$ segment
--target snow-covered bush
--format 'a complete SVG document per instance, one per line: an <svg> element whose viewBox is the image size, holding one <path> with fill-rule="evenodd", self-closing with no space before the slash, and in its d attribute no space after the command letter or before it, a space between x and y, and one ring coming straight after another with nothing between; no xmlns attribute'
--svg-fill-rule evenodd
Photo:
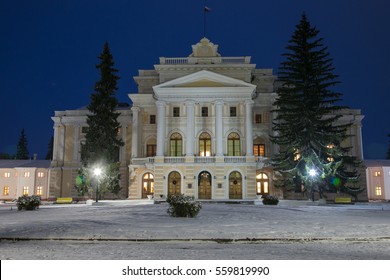
<svg viewBox="0 0 390 280"><path fill-rule="evenodd" d="M17 206L18 210L24 210L22 209L29 210L34 210L39 207L39 206L41 203L40 196L32 195L33 196L29 196L23 195L25 196L20 196L17 200Z"/></svg>
<svg viewBox="0 0 390 280"><path fill-rule="evenodd" d="M262 196L263 202L263 204L266 205L277 205L279 201L279 199L275 196L268 195L264 195Z"/></svg>
<svg viewBox="0 0 390 280"><path fill-rule="evenodd" d="M172 195L168 196L167 200L166 200L170 205L167 211L168 214L173 217L188 217L192 218L197 216L202 207L201 203L199 202L194 201L194 198L190 196L187 196L183 194L178 194L180 195Z"/></svg>

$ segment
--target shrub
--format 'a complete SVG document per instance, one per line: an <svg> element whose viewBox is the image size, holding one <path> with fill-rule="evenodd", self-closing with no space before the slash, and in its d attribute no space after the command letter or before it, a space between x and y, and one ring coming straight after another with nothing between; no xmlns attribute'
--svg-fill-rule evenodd
<svg viewBox="0 0 390 280"><path fill-rule="evenodd" d="M172 195L168 196L167 200L166 200L170 205L167 211L168 214L173 217L189 217L191 218L196 217L200 210L201 210L202 206L200 202L196 202L193 197L184 195L185 194L182 194L178 195Z"/></svg>
<svg viewBox="0 0 390 280"><path fill-rule="evenodd" d="M39 206L41 203L40 197L35 195L29 196L23 195L25 196L20 196L17 200L17 206L18 210L24 210L22 209L29 210L34 210L39 207Z"/></svg>
<svg viewBox="0 0 390 280"><path fill-rule="evenodd" d="M262 196L263 202L263 204L266 205L277 205L279 201L279 199L275 196L268 195L264 195Z"/></svg>

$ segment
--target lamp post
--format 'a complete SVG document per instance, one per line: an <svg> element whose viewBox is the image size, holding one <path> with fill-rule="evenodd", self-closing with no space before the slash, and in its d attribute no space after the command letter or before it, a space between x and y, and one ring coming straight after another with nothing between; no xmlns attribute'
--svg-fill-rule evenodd
<svg viewBox="0 0 390 280"><path fill-rule="evenodd" d="M312 169L309 169L309 175L312 179L313 180L309 180L310 184L310 192L312 193L310 193L312 201L314 201L314 197L313 182L316 176L317 176L317 172L314 168L310 168Z"/></svg>
<svg viewBox="0 0 390 280"><path fill-rule="evenodd" d="M95 175L96 179L96 202L98 202L98 190L99 178L102 172L101 168L97 167L95 169L94 167L93 174Z"/></svg>

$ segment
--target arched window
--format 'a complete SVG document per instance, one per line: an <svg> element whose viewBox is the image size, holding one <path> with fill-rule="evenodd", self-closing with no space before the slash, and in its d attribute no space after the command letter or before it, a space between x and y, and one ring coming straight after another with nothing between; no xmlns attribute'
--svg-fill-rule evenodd
<svg viewBox="0 0 390 280"><path fill-rule="evenodd" d="M154 193L154 177L152 173L145 173L142 180L142 198L147 198L148 195L153 195Z"/></svg>
<svg viewBox="0 0 390 280"><path fill-rule="evenodd" d="M240 150L240 137L237 133L233 132L234 133L230 133L228 137L228 156L239 156L241 155Z"/></svg>
<svg viewBox="0 0 390 280"><path fill-rule="evenodd" d="M202 156L211 156L211 139L210 135L206 132L203 132L199 137L199 155Z"/></svg>
<svg viewBox="0 0 390 280"><path fill-rule="evenodd" d="M267 174L265 173L259 173L256 177L256 191L258 195L263 194L268 194L269 192L269 179Z"/></svg>
<svg viewBox="0 0 390 280"><path fill-rule="evenodd" d="M174 156L172 157L178 156L182 156L182 136L178 133L173 133L170 138L170 156Z"/></svg>

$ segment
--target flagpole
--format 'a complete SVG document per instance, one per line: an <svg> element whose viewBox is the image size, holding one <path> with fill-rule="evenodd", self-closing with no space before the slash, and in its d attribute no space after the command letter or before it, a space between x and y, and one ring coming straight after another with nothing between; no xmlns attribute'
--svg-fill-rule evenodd
<svg viewBox="0 0 390 280"><path fill-rule="evenodd" d="M206 0L204 2L203 10L204 14L204 31L203 29L204 33L203 36L205 39L206 35Z"/></svg>

